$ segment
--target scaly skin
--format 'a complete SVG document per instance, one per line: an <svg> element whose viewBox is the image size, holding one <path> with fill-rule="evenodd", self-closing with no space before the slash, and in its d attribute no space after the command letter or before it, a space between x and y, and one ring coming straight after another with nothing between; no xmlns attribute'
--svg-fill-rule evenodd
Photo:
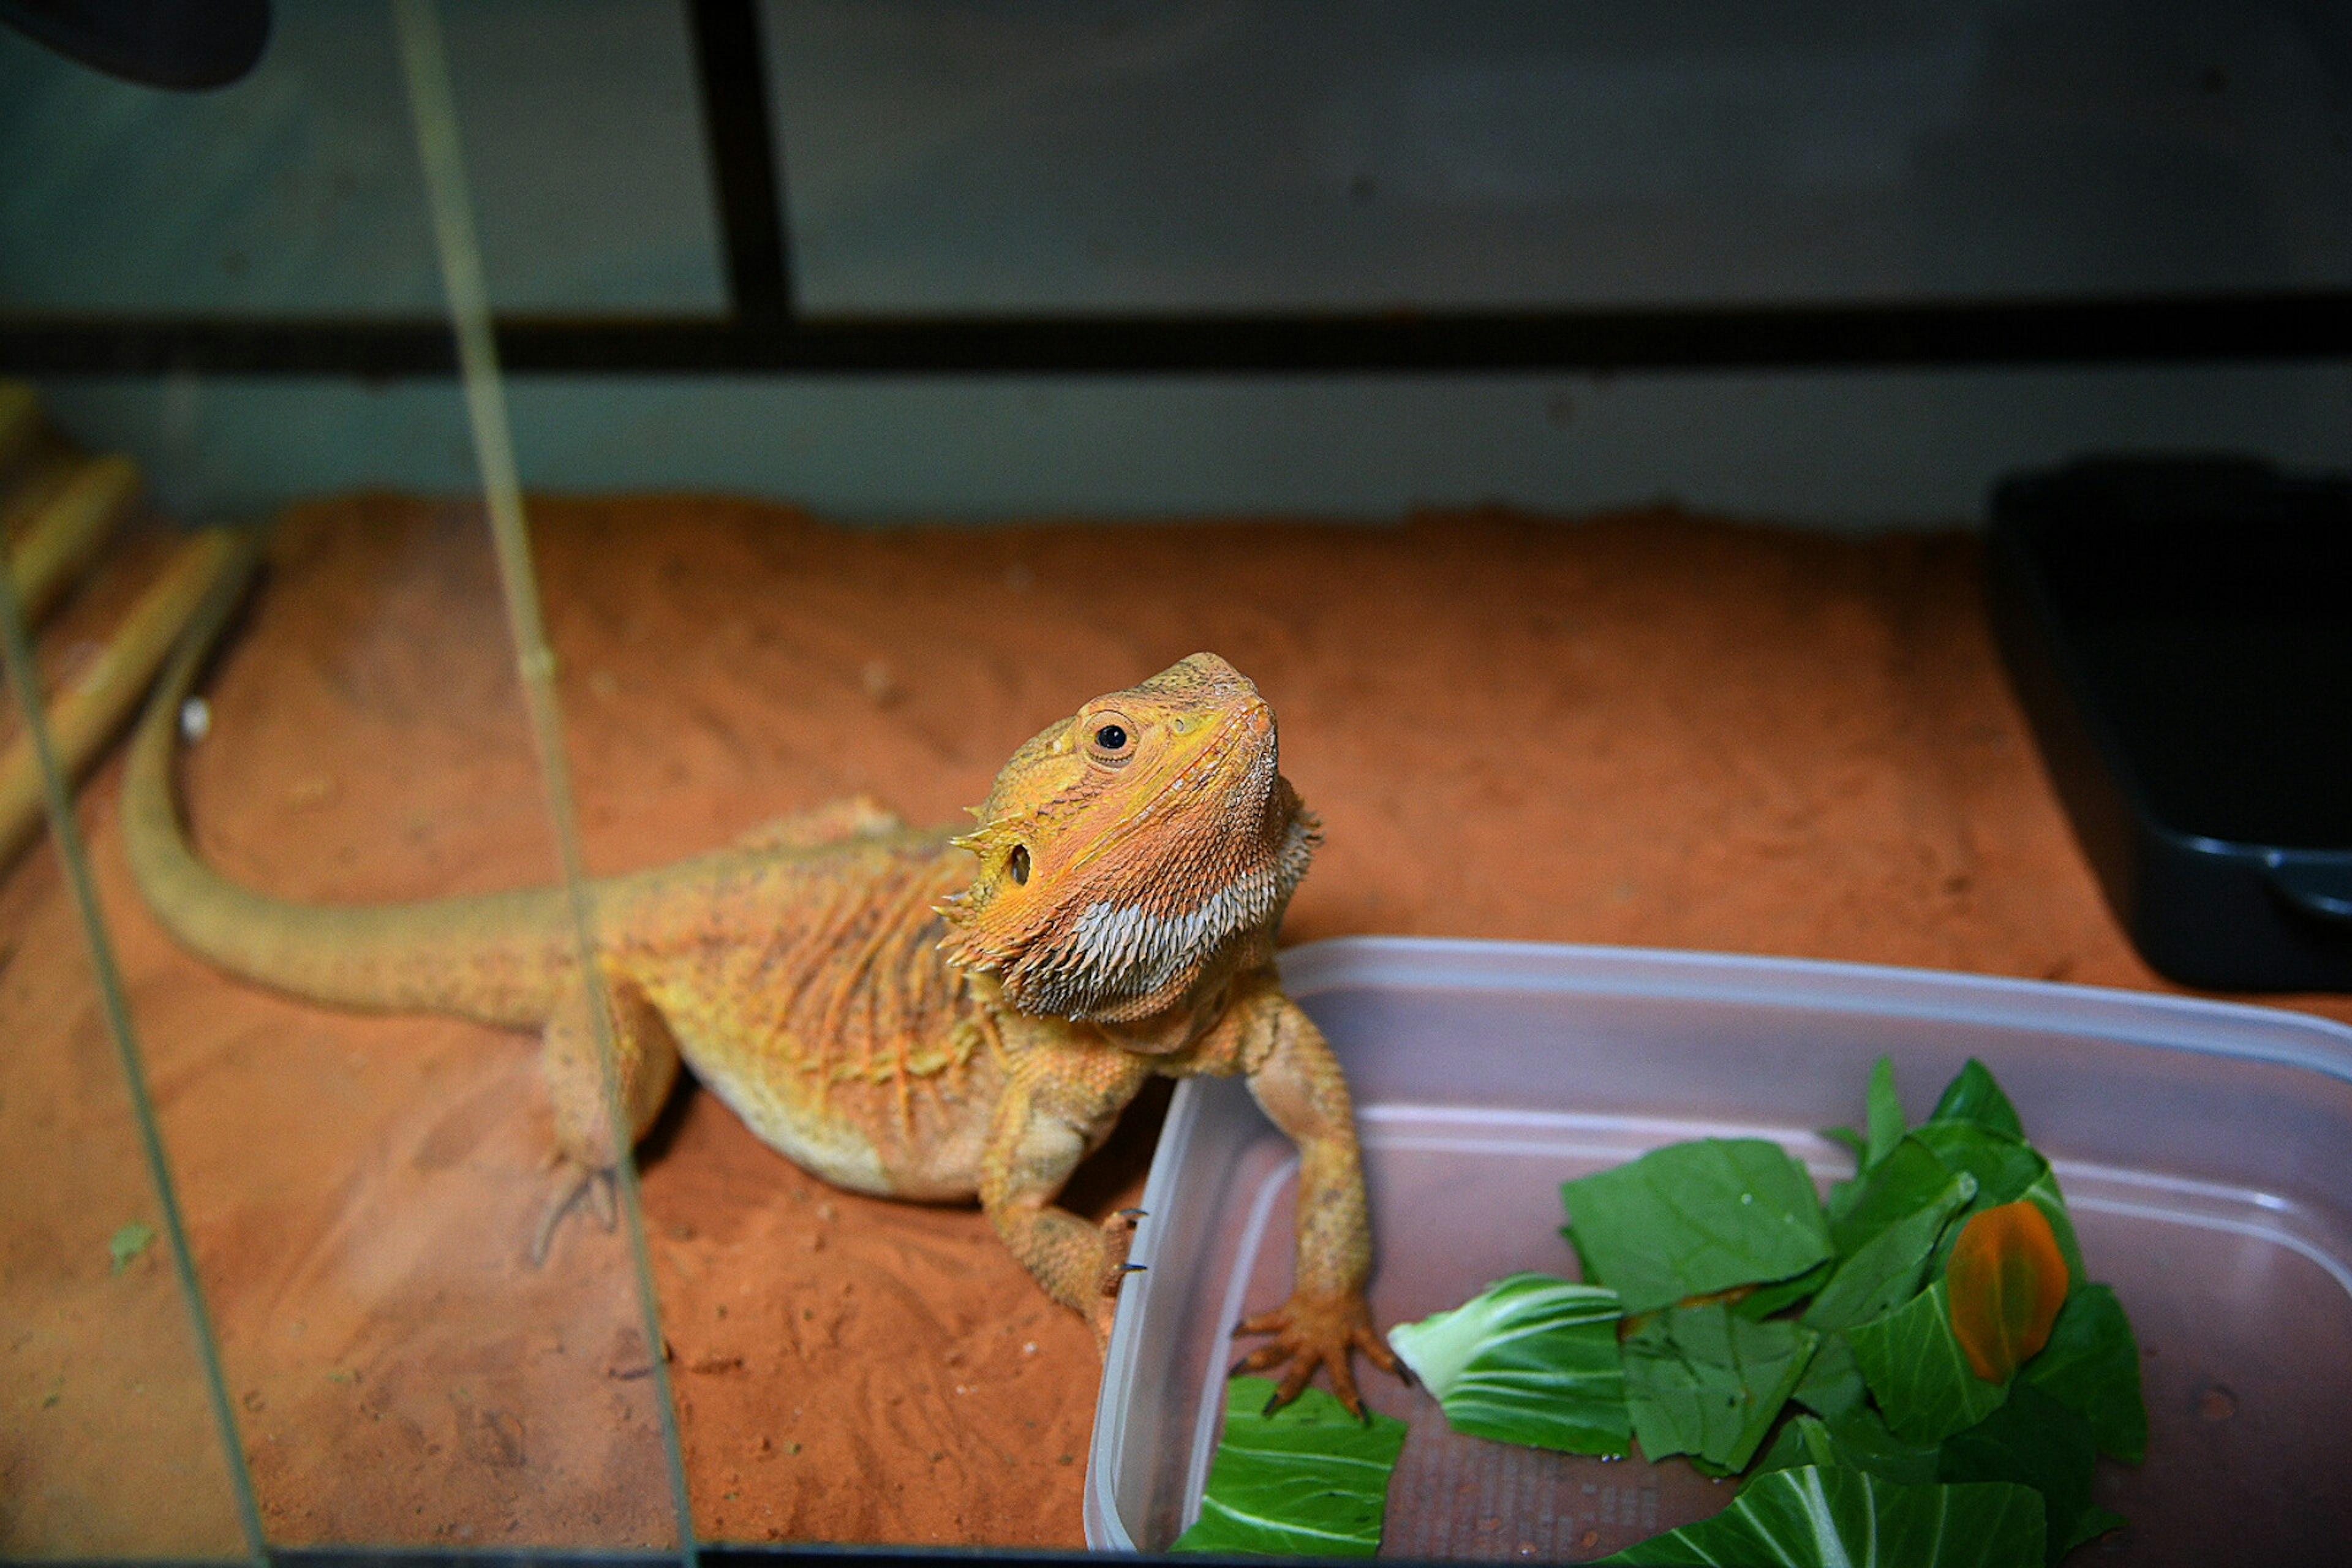
<svg viewBox="0 0 2352 1568"><path fill-rule="evenodd" d="M1277 770L1274 720L1252 684L1214 655L1197 654L1135 688L1096 700L1024 745L999 776L971 835L909 829L869 802L847 802L779 822L717 853L593 884L599 970L631 1140L650 1126L683 1061L763 1140L810 1172L850 1190L915 1200L978 1198L996 1231L1045 1289L1108 1336L1134 1217L1091 1225L1053 1201L1150 1076L1239 1075L1302 1152L1293 1297L1243 1328L1276 1336L1244 1364L1281 1370L1278 1400L1292 1398L1322 1366L1350 1409L1360 1409L1349 1350L1397 1370L1363 1303L1371 1250L1359 1150L1344 1078L1317 1027L1280 990L1272 967L1274 931L1318 841L1317 824ZM564 1177L533 1250L583 1192L609 1208L613 1136L591 1005L561 894L551 889L379 906L308 906L257 894L213 872L189 847L172 800L173 721L235 596L226 592L194 629L135 737L122 806L126 846L141 892L164 927L198 955L246 979L310 1000L371 1011L433 1011L540 1032Z"/></svg>

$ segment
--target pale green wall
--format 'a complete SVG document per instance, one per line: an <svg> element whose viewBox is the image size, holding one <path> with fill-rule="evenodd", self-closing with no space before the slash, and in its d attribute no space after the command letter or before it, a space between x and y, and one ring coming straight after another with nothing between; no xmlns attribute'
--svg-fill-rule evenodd
<svg viewBox="0 0 2352 1568"><path fill-rule="evenodd" d="M778 0L764 14L801 285L820 310L1091 309L1887 300L2352 286L2352 32L2329 5L2171 0L1954 5L1620 0L1577 5ZM1209 510L1390 517L1414 505L1495 501L1562 511L1674 496L1693 506L1849 527L1969 518L1994 475L2089 447L2244 448L2304 465L2347 463L2352 367L2325 363L2065 370L1454 378L521 378L513 398L525 476L541 488L742 489L856 516L1151 515ZM0 32L0 300L16 307L415 313L438 295L384 6L376 0L285 0L272 52L254 79L223 93L186 98L104 82ZM454 0L445 7L492 291L503 306L555 310L715 310L723 292L680 7L667 0ZM461 490L472 480L464 423L450 384L176 378L53 380L43 391L81 439L135 450L175 507L206 513L363 485Z"/></svg>

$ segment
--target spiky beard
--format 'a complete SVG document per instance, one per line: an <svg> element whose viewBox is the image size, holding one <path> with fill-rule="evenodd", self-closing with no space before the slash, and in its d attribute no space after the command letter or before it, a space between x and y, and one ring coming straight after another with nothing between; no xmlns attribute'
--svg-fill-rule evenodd
<svg viewBox="0 0 2352 1568"><path fill-rule="evenodd" d="M989 900L963 894L940 906L951 930L943 947L952 963L995 975L1009 1005L1031 1016L1117 1024L1147 1019L1178 1004L1235 942L1258 941L1270 952L1274 929L1319 843L1319 825L1278 773L1270 790L1235 792L1241 800L1258 800L1256 821L1236 820L1237 805L1187 812L1180 821L1161 818L1133 838L1155 851L1146 859L1108 854L1097 870L1043 906L1018 929L999 929Z"/></svg>

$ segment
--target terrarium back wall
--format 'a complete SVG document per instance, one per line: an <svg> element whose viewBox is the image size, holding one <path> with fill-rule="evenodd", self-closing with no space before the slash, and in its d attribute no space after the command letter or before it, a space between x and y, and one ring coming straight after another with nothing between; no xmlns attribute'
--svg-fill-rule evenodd
<svg viewBox="0 0 2352 1568"><path fill-rule="evenodd" d="M2352 33L2322 4L1653 5L825 4L765 6L767 65L801 300L811 312L1734 304L2260 291L2352 282ZM2352 418L2352 373L2327 363L1415 379L523 377L513 400L525 479L541 489L715 489L785 497L848 517L1298 511L1354 517L1488 500L1557 511L1652 500L1832 524L1943 523L1973 516L1991 475L2086 447L2234 447L2326 462ZM0 35L0 302L21 309L346 314L431 310L439 290L384 7L368 0L287 5L261 69L226 91L183 97L112 84ZM493 298L504 309L579 312L719 310L725 291L682 8L655 0L499 0L449 7L447 27ZM462 491L475 477L460 409L444 384L188 377L51 381L43 393L83 441L137 453L163 499L185 512L261 508L295 495L372 486Z"/></svg>

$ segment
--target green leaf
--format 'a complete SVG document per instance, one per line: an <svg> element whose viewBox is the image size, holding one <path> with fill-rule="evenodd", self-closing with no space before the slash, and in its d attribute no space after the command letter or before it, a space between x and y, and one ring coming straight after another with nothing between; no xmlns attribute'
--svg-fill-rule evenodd
<svg viewBox="0 0 2352 1568"><path fill-rule="evenodd" d="M2035 1488L2044 1498L2047 1562L2054 1565L2067 1548L2084 1511L2089 1507L2096 1454L2089 1425L2080 1415L2027 1383L2012 1386L2009 1399L1982 1422L1944 1440L1936 1479L1948 1482L2009 1481Z"/></svg>
<svg viewBox="0 0 2352 1568"><path fill-rule="evenodd" d="M1730 1303L1733 1310L1740 1316L1753 1320L1761 1320L1811 1295L1820 1289L1835 1269L1834 1259L1825 1259L1811 1268L1788 1280L1759 1286Z"/></svg>
<svg viewBox="0 0 2352 1568"><path fill-rule="evenodd" d="M1783 1149L1769 1141L1707 1139L1667 1146L1619 1167L1563 1184L1562 1193L1571 1219L1567 1233L1577 1247L1588 1279L1616 1289L1629 1315L1744 1285L1780 1281L1803 1273L1832 1254L1826 1225L1808 1173Z"/></svg>
<svg viewBox="0 0 2352 1568"><path fill-rule="evenodd" d="M1910 1215L1939 1196L1956 1173L1915 1135L1906 1137L1864 1176L1832 1193L1829 1232L1839 1257L1850 1256L1879 1232Z"/></svg>
<svg viewBox="0 0 2352 1568"><path fill-rule="evenodd" d="M1748 1481L1771 1471L1811 1466L1835 1467L1844 1463L1824 1424L1818 1417L1801 1414L1785 1423L1772 1444L1758 1458L1748 1473Z"/></svg>
<svg viewBox="0 0 2352 1568"><path fill-rule="evenodd" d="M1388 1341L1435 1398L1454 1428L1471 1435L1580 1454L1622 1456L1627 1452L1631 1428L1616 1331L1622 1313L1614 1291L1522 1272L1497 1281L1459 1308L1391 1329Z"/></svg>
<svg viewBox="0 0 2352 1568"><path fill-rule="evenodd" d="M1843 1125L1819 1130L1821 1136L1847 1149L1854 1156L1858 1172L1865 1163L1868 1146L1867 1141L1861 1132L1849 1126Z"/></svg>
<svg viewBox="0 0 2352 1568"><path fill-rule="evenodd" d="M1832 1419L1864 1404L1868 1392L1858 1367L1851 1343L1843 1333L1824 1334L1802 1378L1791 1394L1791 1399L1825 1419Z"/></svg>
<svg viewBox="0 0 2352 1568"><path fill-rule="evenodd" d="M2021 1118L1987 1068L1978 1058L1970 1058L1943 1092L1928 1120L1932 1122L1963 1121L2021 1142L2025 1139Z"/></svg>
<svg viewBox="0 0 2352 1568"><path fill-rule="evenodd" d="M1788 1321L1750 1321L1717 1302L1669 1310L1643 1321L1622 1342L1626 1394L1633 1427L1645 1457L1653 1461L1685 1452L1728 1472L1746 1467L1801 1378L1818 1340L1813 1332Z"/></svg>
<svg viewBox="0 0 2352 1568"><path fill-rule="evenodd" d="M1784 1425L1778 1438L1750 1472L1751 1477L1768 1470L1812 1464L1865 1469L1881 1479L1906 1485L1938 1485L1941 1446L1910 1444L1895 1436L1874 1409L1864 1404L1834 1422L1801 1414Z"/></svg>
<svg viewBox="0 0 2352 1568"><path fill-rule="evenodd" d="M1866 1120L1868 1141L1864 1162L1865 1170L1881 1163L1906 1136L1906 1121L1895 1086L1891 1058L1882 1056L1874 1063L1866 1095Z"/></svg>
<svg viewBox="0 0 2352 1568"><path fill-rule="evenodd" d="M1937 1475L1942 1447L1937 1444L1911 1442L1895 1434L1876 1407L1864 1403L1838 1416L1825 1420L1824 1426L1845 1464L1867 1470L1885 1480L1907 1485L1930 1485L1948 1479Z"/></svg>
<svg viewBox="0 0 2352 1568"><path fill-rule="evenodd" d="M2045 1347L2022 1368L2020 1374L2086 1418L2098 1450L2134 1465L2144 1458L2147 1436L2147 1419L2142 1393L2138 1350L2127 1319L2111 1287L2089 1282L2076 1287L2061 1309Z"/></svg>
<svg viewBox="0 0 2352 1568"><path fill-rule="evenodd" d="M1984 1420L2007 1396L2009 1384L1989 1383L1976 1377L1950 1326L1945 1282L1938 1279L1930 1288L1891 1314L1844 1331L1862 1374L1895 1434L1915 1442L1934 1443Z"/></svg>
<svg viewBox="0 0 2352 1568"><path fill-rule="evenodd" d="M1213 1459L1199 1520L1171 1546L1171 1551L1260 1554L1371 1556L1379 1545L1388 1483L1407 1431L1406 1423L1376 1414L1361 1424L1328 1393L1310 1386L1291 1404L1267 1415L1262 1412L1276 1385L1263 1377L1230 1379L1223 1434Z"/></svg>
<svg viewBox="0 0 2352 1568"><path fill-rule="evenodd" d="M1918 1292L1927 1260L1950 1215L1967 1204L1976 1189L1973 1179L1964 1174L1948 1177L1940 1193L1913 1214L1878 1232L1848 1256L1801 1318L1807 1326L1824 1331L1866 1322L1890 1312Z"/></svg>
<svg viewBox="0 0 2352 1568"><path fill-rule="evenodd" d="M2078 1242L2053 1173L2047 1161L2028 1144L1970 1122L1949 1121L1924 1124L1915 1135L1948 1167L1975 1175L1979 1184L1977 1194L1958 1219L2011 1201L2032 1201L2048 1220L2072 1280L2086 1279ZM1956 1225L1945 1238L1932 1265L1939 1269L1957 1231Z"/></svg>
<svg viewBox="0 0 2352 1568"><path fill-rule="evenodd" d="M2085 1510L2064 1544L2063 1551L2069 1552L2112 1531L2125 1527L2129 1522L2125 1517L2095 1503Z"/></svg>
<svg viewBox="0 0 2352 1568"><path fill-rule="evenodd" d="M2020 1199L2049 1168L2038 1152L2020 1139L1966 1121L1948 1121L1925 1122L1913 1135L1951 1170L1965 1170L1978 1177L1982 1202L1987 1206Z"/></svg>
<svg viewBox="0 0 2352 1568"><path fill-rule="evenodd" d="M2042 1561L2043 1523L2041 1496L2031 1489L2004 1483L1902 1487L1853 1468L1802 1465L1761 1475L1714 1518L1668 1531L1600 1561L1612 1564L1737 1564L1745 1568L2038 1568Z"/></svg>
<svg viewBox="0 0 2352 1568"><path fill-rule="evenodd" d="M156 1234L153 1229L142 1222L132 1221L122 1225L110 1238L109 1248L112 1263L112 1272L121 1273L154 1241Z"/></svg>

